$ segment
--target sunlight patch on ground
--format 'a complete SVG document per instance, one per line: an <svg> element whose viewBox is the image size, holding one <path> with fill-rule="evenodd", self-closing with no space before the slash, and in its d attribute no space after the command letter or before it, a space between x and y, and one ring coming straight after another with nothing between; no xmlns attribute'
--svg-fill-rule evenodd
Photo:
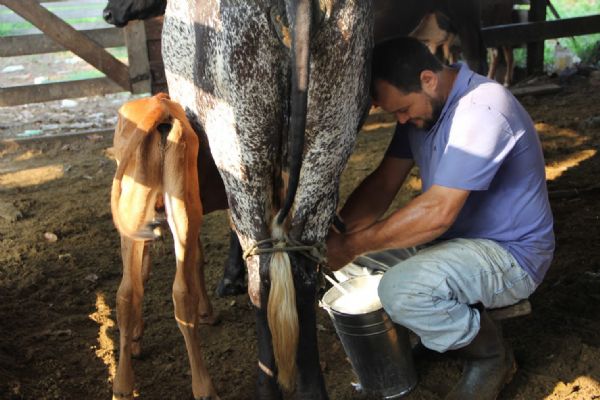
<svg viewBox="0 0 600 400"><path fill-rule="evenodd" d="M41 155L42 153L41 151L37 150L27 150L15 158L15 161L22 161L29 160Z"/></svg>
<svg viewBox="0 0 600 400"><path fill-rule="evenodd" d="M112 382L116 373L115 346L113 341L108 334L108 330L114 327L115 323L110 317L111 312L110 307L106 304L104 294L100 292L96 294L96 312L89 315L89 318L98 323L99 327L98 342L98 346L93 346L92 349L94 349L97 357L104 362L108 369L109 381Z"/></svg>
<svg viewBox="0 0 600 400"><path fill-rule="evenodd" d="M417 176L412 176L408 177L404 185L407 188L414 191L419 192L422 190L422 183L421 179Z"/></svg>
<svg viewBox="0 0 600 400"><path fill-rule="evenodd" d="M546 166L546 176L549 181L556 179L562 175L566 171L571 168L578 166L581 162L590 158L597 154L597 150L588 149L583 151L578 152L567 158L558 162L551 163L550 165Z"/></svg>
<svg viewBox="0 0 600 400"><path fill-rule="evenodd" d="M0 174L0 187L5 188L25 187L42 184L54 180L62 178L64 175L64 169L62 164L56 164L52 165L13 172Z"/></svg>
<svg viewBox="0 0 600 400"><path fill-rule="evenodd" d="M582 398L591 399L598 398L600 391L600 383L594 379L588 376L579 376L574 381L569 383L559 382L554 388L552 393L544 398L547 400L564 399L568 399L572 396L577 396L576 398Z"/></svg>

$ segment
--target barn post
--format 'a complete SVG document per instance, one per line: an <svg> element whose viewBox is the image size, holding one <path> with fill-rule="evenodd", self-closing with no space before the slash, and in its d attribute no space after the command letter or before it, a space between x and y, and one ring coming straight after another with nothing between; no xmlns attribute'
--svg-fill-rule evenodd
<svg viewBox="0 0 600 400"><path fill-rule="evenodd" d="M538 74L543 72L544 58L544 41L542 40L538 42L527 43L527 70L528 74ZM546 20L546 12L547 0L531 0L528 22L541 22Z"/></svg>
<svg viewBox="0 0 600 400"><path fill-rule="evenodd" d="M128 54L129 74L131 85L131 91L133 94L150 93L151 89L150 72L150 68L145 27L143 21L130 21L123 30L123 32Z"/></svg>

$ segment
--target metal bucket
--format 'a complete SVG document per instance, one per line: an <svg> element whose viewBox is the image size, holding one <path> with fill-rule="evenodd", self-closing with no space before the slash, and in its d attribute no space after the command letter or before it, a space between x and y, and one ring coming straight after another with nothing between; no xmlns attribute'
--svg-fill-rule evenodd
<svg viewBox="0 0 600 400"><path fill-rule="evenodd" d="M368 393L381 395L385 399L396 399L408 394L417 384L417 375L414 367L410 343L407 328L394 324L382 308L377 295L377 287L382 275L368 275L350 279L340 284L350 295L354 293L358 295L359 302L364 301L368 306L360 305L354 308L357 312L352 311L350 302L340 302L346 295L339 289L335 287L328 290L323 297L321 304L328 312L346 353L358 378L363 389ZM366 292L370 296L375 296L376 302L363 297Z"/></svg>

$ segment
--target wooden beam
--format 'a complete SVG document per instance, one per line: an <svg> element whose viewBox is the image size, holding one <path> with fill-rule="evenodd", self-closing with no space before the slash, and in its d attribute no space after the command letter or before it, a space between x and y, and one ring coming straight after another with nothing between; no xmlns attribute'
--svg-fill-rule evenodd
<svg viewBox="0 0 600 400"><path fill-rule="evenodd" d="M0 0L0 4L4 4L18 14L30 22L51 38L86 61L105 74L111 79L125 89L130 91L130 85L128 67L114 57L103 48L43 7L35 0Z"/></svg>
<svg viewBox="0 0 600 400"><path fill-rule="evenodd" d="M0 37L0 57L11 57L67 51L64 47L54 41L44 34L31 34L27 35ZM97 43L103 48L120 47L125 46L125 41L121 29L112 27L113 28L104 28L79 31L85 35L91 40Z"/></svg>
<svg viewBox="0 0 600 400"><path fill-rule="evenodd" d="M600 32L600 14L589 16L579 17L549 21L511 24L488 27L482 29L482 36L487 47L496 47L504 45L519 45L523 43L537 42L550 39L591 34Z"/></svg>
<svg viewBox="0 0 600 400"><path fill-rule="evenodd" d="M529 74L543 73L544 51L544 40L537 42L529 42L527 48L527 70ZM546 20L546 12L547 0L531 0L529 15L529 22L538 22Z"/></svg>
<svg viewBox="0 0 600 400"><path fill-rule="evenodd" d="M124 29L125 37L128 53L129 75L133 94L148 93L151 91L150 82L151 77L147 44L146 37L146 32L143 21L130 21Z"/></svg>
<svg viewBox="0 0 600 400"><path fill-rule="evenodd" d="M125 91L121 87L108 78L96 78L91 79L62 82L34 85L0 88L0 107L11 106L71 98L86 97Z"/></svg>
<svg viewBox="0 0 600 400"><path fill-rule="evenodd" d="M521 87L511 88L510 90L514 96L518 97L523 96L533 95L531 96L550 94L556 93L562 90L561 86L554 84L550 83L548 84L534 85Z"/></svg>
<svg viewBox="0 0 600 400"><path fill-rule="evenodd" d="M144 22L146 29L146 34L147 40L158 40L160 41L162 33L162 29L164 20L164 16L160 16L145 20Z"/></svg>

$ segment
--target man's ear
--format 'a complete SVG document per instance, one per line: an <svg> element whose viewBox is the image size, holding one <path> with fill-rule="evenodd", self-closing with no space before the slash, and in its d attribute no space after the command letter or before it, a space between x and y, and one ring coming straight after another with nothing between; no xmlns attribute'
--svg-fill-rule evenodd
<svg viewBox="0 0 600 400"><path fill-rule="evenodd" d="M422 71L420 75L421 87L422 91L428 94L432 95L436 91L438 83L438 75L433 71L427 69Z"/></svg>

